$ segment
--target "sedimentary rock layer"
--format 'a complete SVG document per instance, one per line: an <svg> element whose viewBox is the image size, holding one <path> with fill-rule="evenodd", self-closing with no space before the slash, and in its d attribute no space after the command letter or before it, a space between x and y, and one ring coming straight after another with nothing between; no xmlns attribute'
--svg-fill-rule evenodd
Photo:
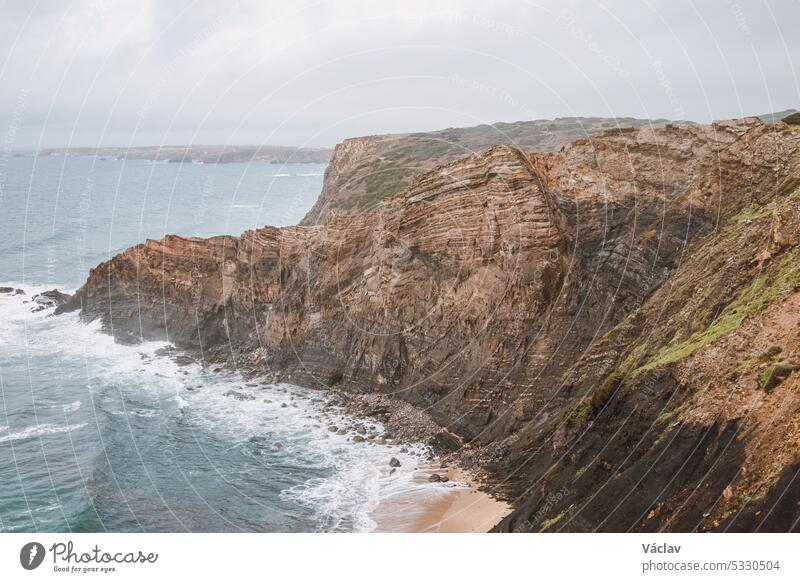
<svg viewBox="0 0 800 582"><path fill-rule="evenodd" d="M322 193L301 224L309 225L327 222L336 213L355 213L373 209L385 198L399 193L409 186L414 176L437 166L496 145L507 145L527 151L556 151L575 140L616 128L661 125L667 121L627 118L572 117L475 126L466 128L452 128L438 131L404 134L375 135L348 139L336 146L326 171Z"/></svg>
<svg viewBox="0 0 800 582"><path fill-rule="evenodd" d="M705 376L692 375L695 360L757 318L767 317L779 302L797 301L792 268L797 230L795 177L800 176L797 131L748 119L702 126L682 124L616 130L576 141L560 152L534 153L503 145L468 155L415 176L409 187L366 213L335 214L321 225L258 229L239 236L201 239L170 236L136 246L97 267L67 308L81 308L84 319L99 319L118 339L164 338L216 360L292 375L293 382L388 394L428 410L436 421L463 440L462 459L488 471L497 491L518 506L500 529L625 530L755 528L764 510L714 503L715 495L736 498L739 478L754 452L753 437L777 430L763 423L741 434L749 418L746 405L720 412L719 401L692 397L696 390L739 390L736 382L718 380L737 366L731 358L706 365ZM798 456L788 451L763 480L749 475L750 508L770 503ZM737 312L720 333L718 317L729 310L758 276L769 300L757 310ZM748 402L781 394L797 381L789 358L777 386L750 395ZM796 427L797 398L785 395L792 402L782 418ZM736 358L754 357L761 344L740 348ZM797 341L796 319L792 319L783 342ZM679 503L694 487L704 492L690 504ZM764 522L766 529L786 529L792 521Z"/></svg>

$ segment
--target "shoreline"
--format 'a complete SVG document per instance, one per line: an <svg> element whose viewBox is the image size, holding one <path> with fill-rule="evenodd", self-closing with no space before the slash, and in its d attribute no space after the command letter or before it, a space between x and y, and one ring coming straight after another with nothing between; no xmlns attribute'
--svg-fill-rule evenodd
<svg viewBox="0 0 800 582"><path fill-rule="evenodd" d="M459 453L465 450L463 441L433 420L429 413L407 402L379 394L353 394L338 390L331 391L342 399L345 410L355 418L373 418L382 422L395 444L424 444L431 451L427 461L419 464L414 470L413 482L421 487L397 493L379 501L378 506L369 514L377 524L374 532L391 533L486 533L514 510L512 506L491 496L480 488L483 484L476 474L458 465ZM437 474L443 480L438 482L428 481L432 474Z"/></svg>
<svg viewBox="0 0 800 582"><path fill-rule="evenodd" d="M481 490L471 474L457 467L446 467L425 466L416 468L415 481L426 484L433 473L448 479L448 483L432 483L432 488L401 493L382 500L369 516L377 523L374 533L487 533L514 509L508 504L498 500Z"/></svg>
<svg viewBox="0 0 800 582"><path fill-rule="evenodd" d="M354 394L338 388L324 390L304 386L301 378L293 379L291 374L265 372L255 366L231 366L229 362L202 357L193 351L169 344L154 351L153 355L171 360L180 368L189 364L199 364L212 376L224 370L236 373L245 387L255 387L255 382L277 385L284 382L319 393L323 398L308 398L319 403L317 423L324 424L333 422L327 413L339 409L348 419L344 424L338 422L337 435L347 431L348 441L399 446L401 454L414 445L424 445L428 451L417 457L410 475L413 488L392 493L379 500L368 516L376 523L373 532L414 533L487 533L513 510L511 506L494 498L479 489L480 483L474 474L456 466L454 457L463 446L460 438L433 421L429 413L407 402L381 394ZM59 306L64 302L59 291L41 292L48 301L40 310ZM39 297L31 290L23 291L10 287L1 289L6 294L23 295L25 304ZM382 432L371 434L366 426L370 421L377 421L384 425ZM232 389L222 395L241 400L254 398ZM431 482L430 477L435 474L441 479Z"/></svg>

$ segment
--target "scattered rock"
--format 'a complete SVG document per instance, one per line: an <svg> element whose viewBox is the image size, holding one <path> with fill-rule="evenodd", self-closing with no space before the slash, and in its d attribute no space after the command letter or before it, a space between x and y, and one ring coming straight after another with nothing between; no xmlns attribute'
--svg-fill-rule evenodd
<svg viewBox="0 0 800 582"><path fill-rule="evenodd" d="M255 400L255 396L248 394L231 390L225 392L223 396L232 397L237 400L242 401L248 401Z"/></svg>
<svg viewBox="0 0 800 582"><path fill-rule="evenodd" d="M71 296L60 292L56 288L33 296L32 301L37 305L30 310L35 312L54 307L58 307L65 304L70 300Z"/></svg>
<svg viewBox="0 0 800 582"><path fill-rule="evenodd" d="M400 461L397 458L393 457L392 457L389 462L389 466L392 467L400 467L401 465Z"/></svg>
<svg viewBox="0 0 800 582"><path fill-rule="evenodd" d="M437 473L433 473L429 476L428 481L431 482L440 482L442 481L442 477Z"/></svg>
<svg viewBox="0 0 800 582"><path fill-rule="evenodd" d="M364 437L363 437L359 435L355 435L352 439L353 442L356 443L360 443L365 441Z"/></svg>
<svg viewBox="0 0 800 582"><path fill-rule="evenodd" d="M448 431L442 430L437 433L430 439L429 443L435 450L445 452L443 453L448 453L456 451L461 447L461 441L454 435Z"/></svg>
<svg viewBox="0 0 800 582"><path fill-rule="evenodd" d="M186 366L195 363L195 359L187 355L176 355L173 359L178 366Z"/></svg>

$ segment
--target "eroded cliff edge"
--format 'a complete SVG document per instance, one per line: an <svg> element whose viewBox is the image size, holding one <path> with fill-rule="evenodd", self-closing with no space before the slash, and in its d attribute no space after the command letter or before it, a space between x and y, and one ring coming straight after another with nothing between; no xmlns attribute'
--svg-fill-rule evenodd
<svg viewBox="0 0 800 582"><path fill-rule="evenodd" d="M136 246L94 269L71 303L87 320L98 319L119 339L164 338L212 359L288 374L299 384L387 394L427 409L438 423L463 439L462 458L488 471L497 491L518 508L499 528L505 530L791 529L797 527L798 403L797 359L800 279L797 260L799 134L791 127L748 119L705 126L671 125L614 130L574 142L559 153L533 153L502 145L449 162L415 177L410 187L363 214L336 214L322 225L251 230L238 237L189 239L173 236Z"/></svg>
<svg viewBox="0 0 800 582"><path fill-rule="evenodd" d="M375 135L346 139L335 147L326 171L322 192L314 205L301 222L302 226L325 223L335 214L360 212L373 209L385 198L399 193L409 186L414 176L438 166L497 145L508 145L527 151L556 151L575 140L616 128L649 126L667 121L629 118L568 117L549 120L538 120L491 124L418 133Z"/></svg>

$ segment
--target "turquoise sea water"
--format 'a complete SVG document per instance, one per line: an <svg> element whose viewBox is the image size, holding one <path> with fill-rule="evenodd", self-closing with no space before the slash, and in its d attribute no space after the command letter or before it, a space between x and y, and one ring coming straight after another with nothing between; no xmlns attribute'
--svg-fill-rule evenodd
<svg viewBox="0 0 800 582"><path fill-rule="evenodd" d="M0 285L25 289L26 296L0 294L0 531L365 531L375 527L369 513L384 497L419 486L411 479L416 458L391 446L354 444L328 430L328 424L346 425L350 420L336 412L324 418L318 394L295 386L245 382L234 372L214 373L195 364L182 367L157 351L168 344L118 345L92 325L82 325L75 314L53 317L50 310L33 313L29 301L34 293L53 288L72 291L84 281L90 268L132 244L169 233L204 236L237 233L266 224L295 224L312 205L320 190L324 165L176 164L80 157L61 158L4 156L0 170ZM402 458L402 469L389 475L388 458ZM254 398L242 401L224 394L233 388Z"/></svg>

